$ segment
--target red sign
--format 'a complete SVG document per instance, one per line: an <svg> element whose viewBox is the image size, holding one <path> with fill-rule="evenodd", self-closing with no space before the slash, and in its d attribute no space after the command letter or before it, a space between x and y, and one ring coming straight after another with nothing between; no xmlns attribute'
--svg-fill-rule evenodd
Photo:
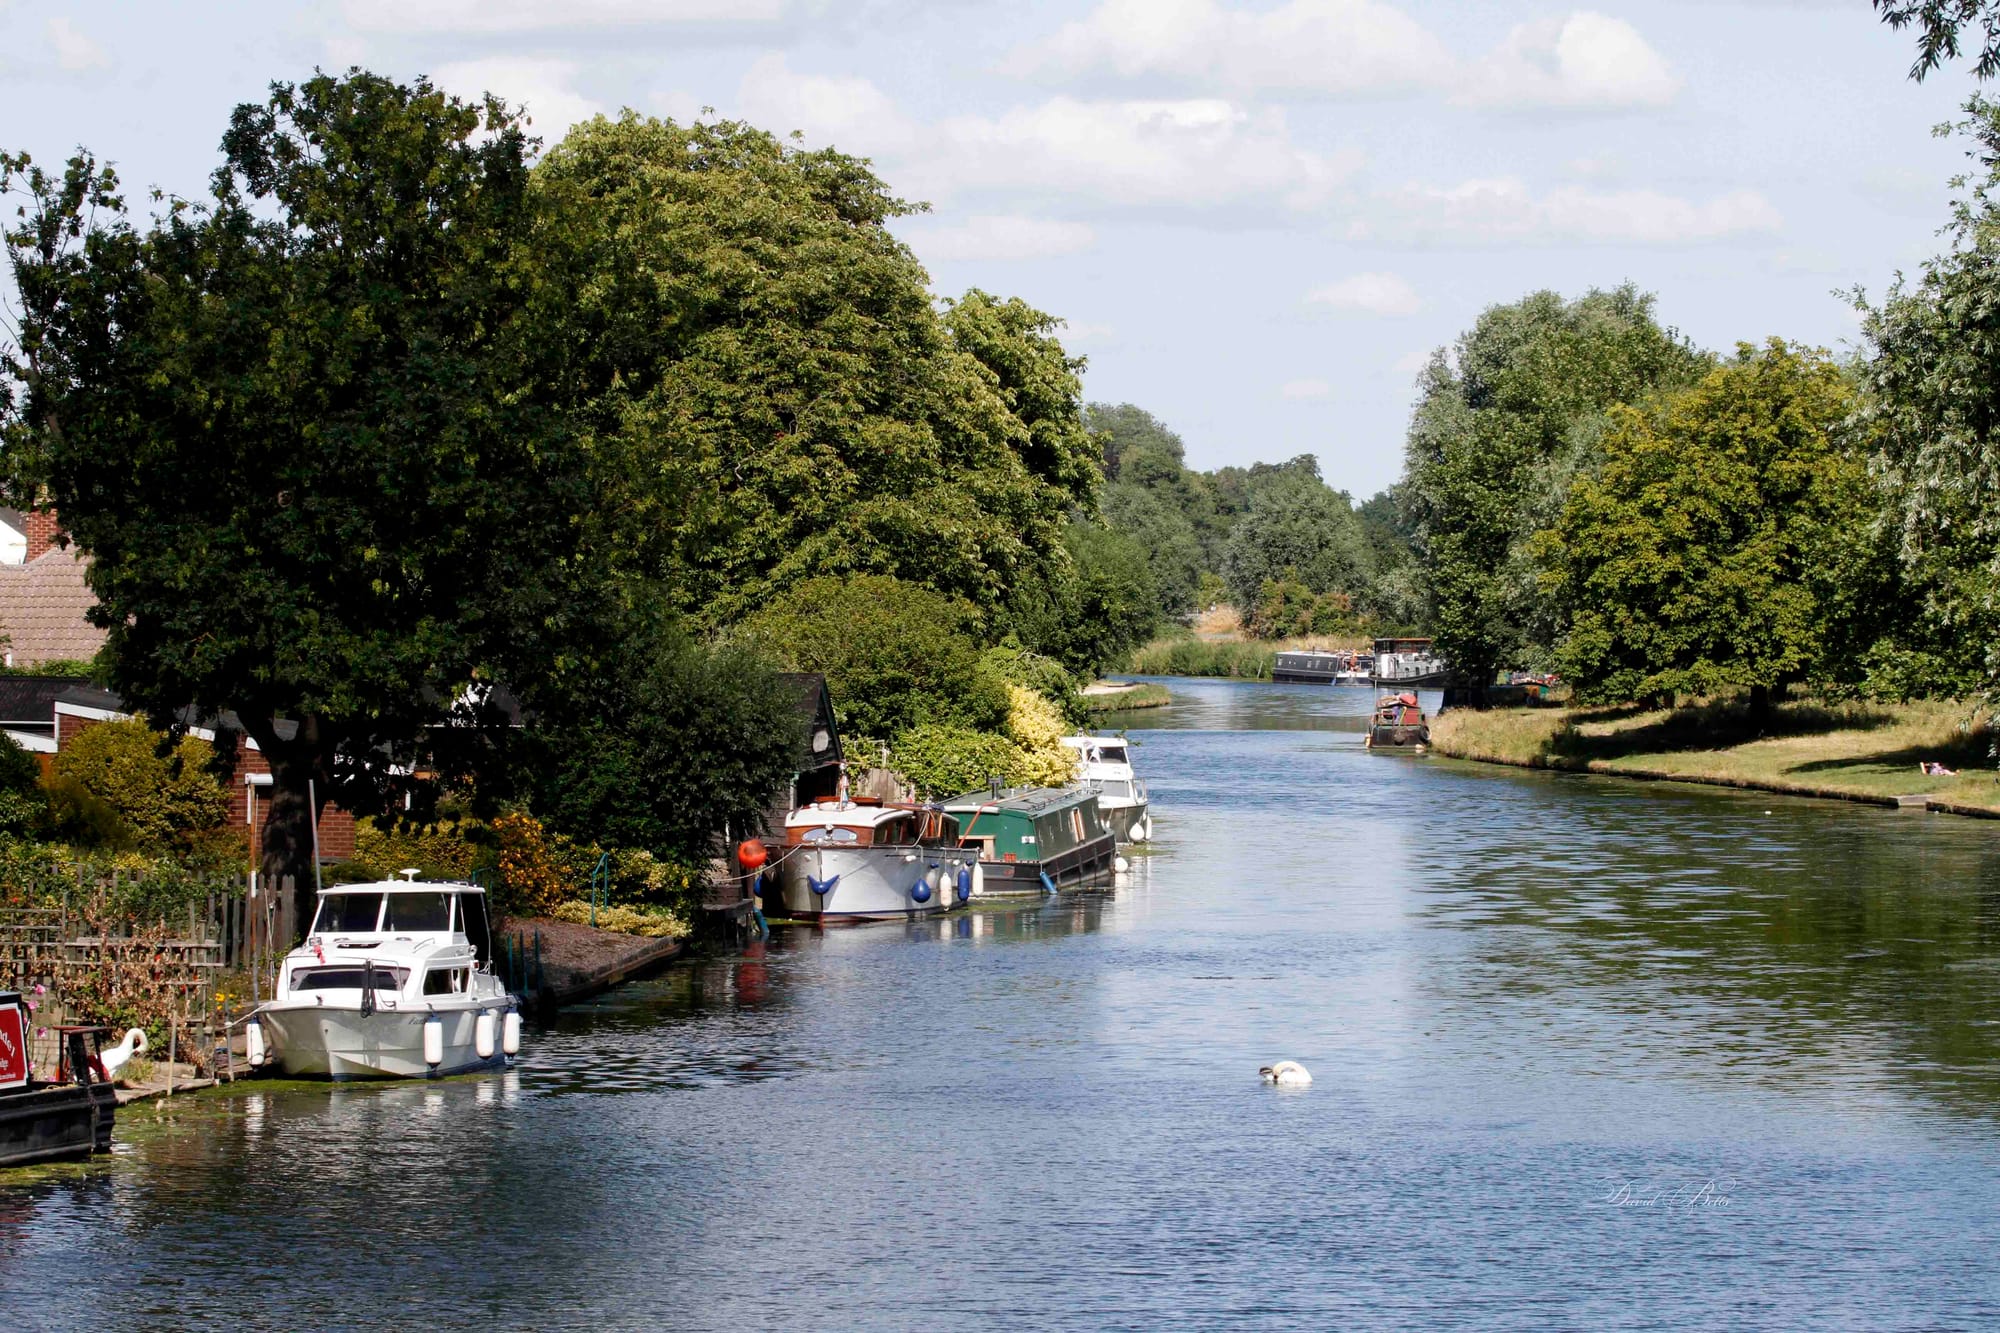
<svg viewBox="0 0 2000 1333"><path fill-rule="evenodd" d="M0 1005L0 1090L18 1088L26 1085L29 1075L26 1010L18 1004Z"/></svg>

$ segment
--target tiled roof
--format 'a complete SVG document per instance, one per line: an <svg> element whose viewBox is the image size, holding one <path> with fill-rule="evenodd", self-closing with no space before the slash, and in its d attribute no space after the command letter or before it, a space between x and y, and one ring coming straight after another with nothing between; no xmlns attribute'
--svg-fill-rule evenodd
<svg viewBox="0 0 2000 1333"><path fill-rule="evenodd" d="M54 719L54 700L66 692L89 682L79 677L28 676L0 676L0 725L32 724L52 727Z"/></svg>
<svg viewBox="0 0 2000 1333"><path fill-rule="evenodd" d="M103 644L108 632L90 625L84 615L96 600L84 581L88 560L73 548L52 550L23 565L0 565L0 633L7 641L4 649L16 667L39 665L44 662L91 659Z"/></svg>

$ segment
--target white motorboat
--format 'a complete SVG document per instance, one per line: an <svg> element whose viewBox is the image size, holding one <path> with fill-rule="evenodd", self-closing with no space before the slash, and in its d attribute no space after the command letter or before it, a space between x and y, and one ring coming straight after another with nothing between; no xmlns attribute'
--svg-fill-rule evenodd
<svg viewBox="0 0 2000 1333"><path fill-rule="evenodd" d="M259 1007L248 1024L248 1052L252 1065L273 1064L287 1076L336 1079L439 1077L502 1065L518 1051L521 1024L516 1002L494 974L485 891L471 884L419 882L413 869L400 880L324 888L306 944L285 956L271 1001Z"/></svg>
<svg viewBox="0 0 2000 1333"><path fill-rule="evenodd" d="M786 915L831 921L909 919L950 910L972 898L978 867L978 849L960 847L956 820L934 808L837 798L800 807L786 819L783 847L776 849L777 875Z"/></svg>
<svg viewBox="0 0 2000 1333"><path fill-rule="evenodd" d="M1152 831L1148 793L1145 783L1137 775L1130 761L1130 742L1123 736L1080 735L1063 738L1062 744L1078 752L1080 780L1098 796L1098 807L1104 822L1122 842L1135 843L1149 841Z"/></svg>

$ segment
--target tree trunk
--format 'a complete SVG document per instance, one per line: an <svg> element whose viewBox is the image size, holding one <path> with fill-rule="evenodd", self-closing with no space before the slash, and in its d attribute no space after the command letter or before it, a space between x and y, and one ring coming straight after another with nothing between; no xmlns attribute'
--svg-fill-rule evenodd
<svg viewBox="0 0 2000 1333"><path fill-rule="evenodd" d="M244 719L245 729L257 743L272 771L268 813L264 828L260 862L260 879L274 891L290 877L295 937L286 946L295 945L310 925L318 904L313 828L327 797L324 783L310 787L319 770L316 725L310 720L301 724L290 741L280 740L272 718Z"/></svg>
<svg viewBox="0 0 2000 1333"><path fill-rule="evenodd" d="M1749 710L1751 718L1761 726L1768 720L1771 711L1772 693L1768 685L1759 684L1751 686L1749 700Z"/></svg>

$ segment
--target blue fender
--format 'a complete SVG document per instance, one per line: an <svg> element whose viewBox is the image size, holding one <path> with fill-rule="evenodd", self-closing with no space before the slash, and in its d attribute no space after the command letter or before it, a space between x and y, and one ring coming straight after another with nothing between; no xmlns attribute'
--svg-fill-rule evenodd
<svg viewBox="0 0 2000 1333"><path fill-rule="evenodd" d="M840 878L839 873L831 876L822 881L808 874L806 878L810 889L813 893L823 896L831 892L837 884Z"/></svg>
<svg viewBox="0 0 2000 1333"><path fill-rule="evenodd" d="M1044 870L1039 873L1040 880L1047 893L1054 895L1059 891L1046 870Z"/></svg>
<svg viewBox="0 0 2000 1333"><path fill-rule="evenodd" d="M930 901L932 891L927 881L923 876L919 876L910 891L912 899L920 904Z"/></svg>
<svg viewBox="0 0 2000 1333"><path fill-rule="evenodd" d="M958 870L956 881L956 895L959 902L964 903L970 900L972 889L973 874L970 867L961 865Z"/></svg>

